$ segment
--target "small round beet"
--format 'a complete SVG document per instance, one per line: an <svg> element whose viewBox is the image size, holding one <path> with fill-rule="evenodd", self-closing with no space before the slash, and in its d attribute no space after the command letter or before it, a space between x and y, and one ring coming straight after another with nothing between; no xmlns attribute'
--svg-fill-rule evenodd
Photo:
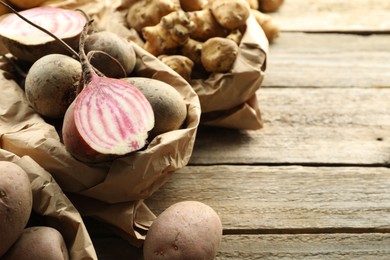
<svg viewBox="0 0 390 260"><path fill-rule="evenodd" d="M35 111L43 116L51 118L59 118L63 117L68 107L75 98L81 75L81 64L76 60L68 56L60 54L50 54L41 58L34 63L27 74L25 82L25 92L28 101Z"/></svg>
<svg viewBox="0 0 390 260"><path fill-rule="evenodd" d="M85 52L87 53L91 51L101 51L106 53L117 60L123 67L127 74L130 74L133 70L135 66L136 60L136 55L134 50L131 44L116 34L108 31L102 31L91 34L87 37L85 43ZM96 60L97 65L100 61ZM104 59L103 61L99 63L104 63ZM94 66L95 63L91 62Z"/></svg>

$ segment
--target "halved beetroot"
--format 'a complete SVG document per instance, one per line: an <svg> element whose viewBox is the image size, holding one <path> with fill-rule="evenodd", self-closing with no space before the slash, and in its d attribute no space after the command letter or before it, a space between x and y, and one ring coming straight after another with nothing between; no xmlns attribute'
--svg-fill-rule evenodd
<svg viewBox="0 0 390 260"><path fill-rule="evenodd" d="M84 50L84 45L87 34L89 23L87 23L84 30L81 34L79 47L80 61L82 68L83 88L76 98L68 108L65 114L63 124L62 133L64 144L68 152L81 161L86 162L97 162L106 161L141 149L146 145L149 132L154 126L155 121L152 106L144 95L135 86L124 80L99 76L90 63Z"/></svg>
<svg viewBox="0 0 390 260"><path fill-rule="evenodd" d="M45 55L53 53L68 54L69 52L57 41L49 35L23 20L13 13L2 16L0 23L0 39L9 52L18 59L30 62L34 62ZM87 19L81 12L77 11L53 7L37 7L19 12L19 14L35 24L45 29L64 41L75 50L77 50L79 38Z"/></svg>

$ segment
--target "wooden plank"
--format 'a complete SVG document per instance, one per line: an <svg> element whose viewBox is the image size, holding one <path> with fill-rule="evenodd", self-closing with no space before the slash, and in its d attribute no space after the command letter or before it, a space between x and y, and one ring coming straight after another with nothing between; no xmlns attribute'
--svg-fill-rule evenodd
<svg viewBox="0 0 390 260"><path fill-rule="evenodd" d="M262 85L264 87L378 87L390 87L390 35L375 35L367 36L336 34L321 34L287 33L283 32L278 39L271 44L268 56L267 68L265 74L265 78Z"/></svg>
<svg viewBox="0 0 390 260"><path fill-rule="evenodd" d="M388 260L390 253L390 234L320 234L316 235L310 234L304 235L242 235L224 236L219 253L215 260L222 259L250 260L265 259L320 259L324 260L331 259L362 259Z"/></svg>
<svg viewBox="0 0 390 260"><path fill-rule="evenodd" d="M387 0L355 0L351 1L329 0L287 0L276 13L272 13L272 15L283 31L317 31L372 32L390 32L390 22L389 18L390 2Z"/></svg>
<svg viewBox="0 0 390 260"><path fill-rule="evenodd" d="M156 215L174 203L185 200L196 200L204 202L214 208L221 218L225 234L304 233L313 233L390 232L390 168L330 167L309 167L291 166L287 167L243 166L226 166L187 166L179 171L158 191L145 202Z"/></svg>
<svg viewBox="0 0 390 260"><path fill-rule="evenodd" d="M366 234L347 234L314 234L284 235L223 235L222 242L219 251L215 259L236 259L238 260L277 259L364 259L387 260L390 254L390 235L378 233ZM137 248L127 244L122 240L118 238L93 238L99 260L110 260L114 259L119 260L123 259L142 260L142 248Z"/></svg>
<svg viewBox="0 0 390 260"><path fill-rule="evenodd" d="M389 165L390 159L390 103L387 99L390 95L390 89L332 89L310 88L296 88L292 89L264 88L258 92L260 106L264 123L263 129L252 131L242 131L231 129L204 127L199 128L192 156L190 160L190 165L227 164L309 164L313 165L324 164L369 165Z"/></svg>

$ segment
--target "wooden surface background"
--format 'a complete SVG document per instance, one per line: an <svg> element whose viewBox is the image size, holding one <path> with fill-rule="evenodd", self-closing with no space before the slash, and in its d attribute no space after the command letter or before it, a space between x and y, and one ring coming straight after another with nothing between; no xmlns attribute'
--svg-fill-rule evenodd
<svg viewBox="0 0 390 260"><path fill-rule="evenodd" d="M262 87L257 93L264 122L264 128L256 131L243 131L231 129L200 127L192 156L189 165L176 173L166 185L145 202L156 215L174 203L185 200L199 200L213 207L221 217L224 229L222 244L216 259L390 259L390 14L390 0L356 0L352 1L320 0L286 0L284 5L276 12L271 14L282 30L279 38L270 45L266 75ZM142 259L142 249L129 246L125 241L98 227L98 223L86 221L100 259Z"/></svg>

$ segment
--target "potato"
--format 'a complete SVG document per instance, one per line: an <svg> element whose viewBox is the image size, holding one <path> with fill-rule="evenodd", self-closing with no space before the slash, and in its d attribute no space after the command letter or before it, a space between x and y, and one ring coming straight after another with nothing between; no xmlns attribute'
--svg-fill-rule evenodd
<svg viewBox="0 0 390 260"><path fill-rule="evenodd" d="M0 161L0 242L0 257L7 251L18 238L20 236L28 221L32 210L32 191L29 179L27 173L20 167L12 162L4 161Z"/></svg>
<svg viewBox="0 0 390 260"><path fill-rule="evenodd" d="M53 228L45 226L33 226L25 229L19 239L15 243L3 257L2 260L17 260L21 259L28 260L39 260L43 259L48 260L69 260L69 254L66 245L62 236L60 232Z"/></svg>
<svg viewBox="0 0 390 260"><path fill-rule="evenodd" d="M143 249L144 256L144 260L164 259L177 260L175 259L200 260L208 260L214 259L218 251L222 236L222 225L219 217L215 211L209 206L203 203L196 201L184 201L175 204L169 207L158 216L152 224L146 236Z"/></svg>

